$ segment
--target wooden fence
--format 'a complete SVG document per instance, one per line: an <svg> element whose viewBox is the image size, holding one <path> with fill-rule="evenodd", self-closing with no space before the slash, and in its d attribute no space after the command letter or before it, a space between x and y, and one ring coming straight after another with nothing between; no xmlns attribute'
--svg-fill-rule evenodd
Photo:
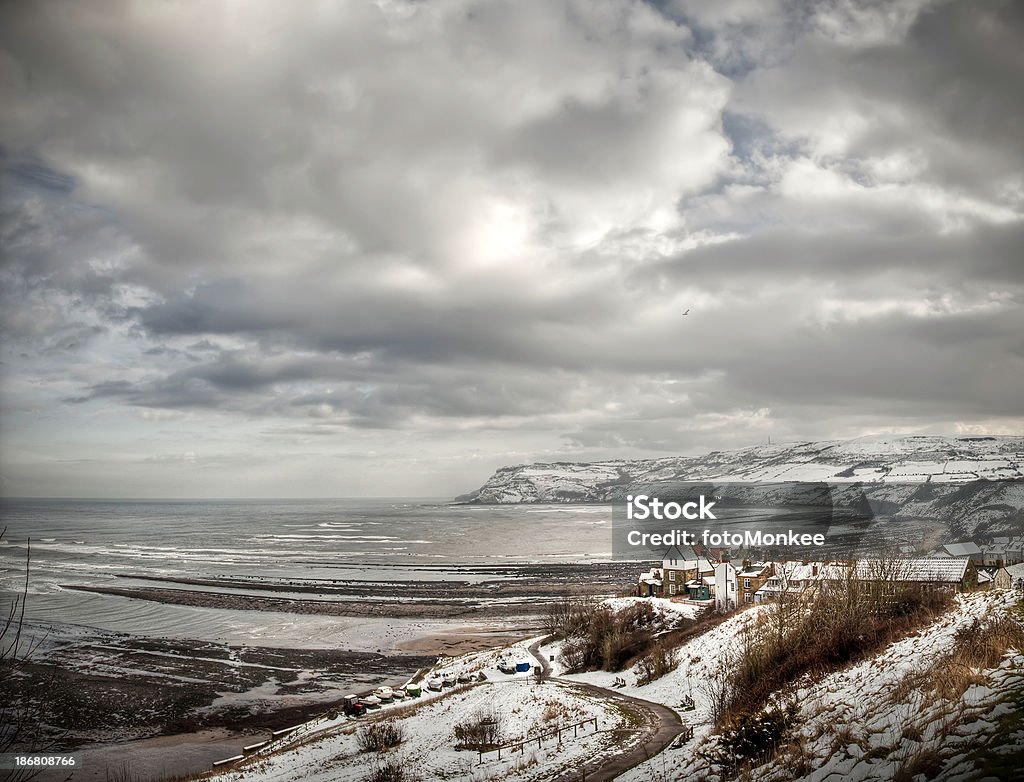
<svg viewBox="0 0 1024 782"><path fill-rule="evenodd" d="M523 754L526 745L536 742L539 749L544 739L554 736L561 742L562 733L572 730L574 738L578 736L579 729L592 723L595 731L599 728L597 718L590 718L573 724L562 726L515 741L509 742L492 747L478 750L478 762L482 764L485 753L497 752L497 757L500 761L502 749L512 752L517 750Z"/></svg>

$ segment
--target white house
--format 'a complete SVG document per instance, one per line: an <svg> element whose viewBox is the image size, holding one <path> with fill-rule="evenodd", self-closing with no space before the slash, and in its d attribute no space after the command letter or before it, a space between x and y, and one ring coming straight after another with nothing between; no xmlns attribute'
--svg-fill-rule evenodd
<svg viewBox="0 0 1024 782"><path fill-rule="evenodd" d="M737 586L737 570L730 562L722 562L714 565L714 581L715 587L714 591L715 609L720 610L730 610L736 607L738 591Z"/></svg>

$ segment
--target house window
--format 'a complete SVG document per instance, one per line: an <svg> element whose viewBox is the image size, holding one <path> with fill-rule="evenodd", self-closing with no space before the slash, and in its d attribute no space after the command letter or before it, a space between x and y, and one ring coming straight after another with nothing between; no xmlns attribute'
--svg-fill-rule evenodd
<svg viewBox="0 0 1024 782"><path fill-rule="evenodd" d="M750 593L746 593L744 596L744 602L747 603L752 603L753 601L753 597Z"/></svg>
<svg viewBox="0 0 1024 782"><path fill-rule="evenodd" d="M676 579L676 571L672 570L673 571L669 571L669 580L671 581L675 581Z"/></svg>
<svg viewBox="0 0 1024 782"><path fill-rule="evenodd" d="M747 579L744 579L744 589L750 590L751 586L751 581L749 578L745 578Z"/></svg>
<svg viewBox="0 0 1024 782"><path fill-rule="evenodd" d="M670 595L676 595L677 589L675 584L670 584L669 591Z"/></svg>

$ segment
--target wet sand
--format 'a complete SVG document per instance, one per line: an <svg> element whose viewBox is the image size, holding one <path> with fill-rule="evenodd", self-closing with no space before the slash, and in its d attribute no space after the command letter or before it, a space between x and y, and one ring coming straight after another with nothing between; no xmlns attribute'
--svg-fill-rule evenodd
<svg viewBox="0 0 1024 782"><path fill-rule="evenodd" d="M460 627L446 633L428 635L398 643L397 648L412 653L436 656L454 656L492 648L536 635L539 630L539 625L535 623L517 628L508 628L500 632L495 632L485 627Z"/></svg>
<svg viewBox="0 0 1024 782"><path fill-rule="evenodd" d="M2 696L14 702L33 703L36 717L47 726L45 733L63 749L95 743L141 739L211 728L250 731L279 729L327 710L348 692L364 690L385 682L399 683L435 660L433 655L412 653L386 654L340 650L307 650L237 647L178 639L155 639L107 635L84 638L52 650L22 667L20 676L10 679Z"/></svg>
<svg viewBox="0 0 1024 782"><path fill-rule="evenodd" d="M434 619L507 617L541 613L546 605L567 594L605 596L616 594L631 587L638 565L634 563L584 563L570 564L493 566L485 569L466 567L464 572L492 578L476 581L279 581L235 578L197 579L159 577L119 576L134 582L157 582L162 586L128 584L116 585L61 584L62 589L118 596L161 603L209 608L352 617L377 617ZM281 596L283 591L297 596Z"/></svg>
<svg viewBox="0 0 1024 782"><path fill-rule="evenodd" d="M637 566L633 563L498 567L485 569L491 580L390 582L278 582L249 579L134 579L121 585L68 584L67 588L131 599L236 611L273 611L288 615L364 617L371 623L385 622L390 640L378 652L331 649L289 649L99 632L60 639L23 666L24 676L8 682L0 698L31 704L39 733L56 742L54 749L82 751L90 761L73 779L105 779L107 770L117 774L128 762L133 778L162 779L168 767L178 774L208 770L212 761L238 753L243 745L331 710L349 692L364 692L382 684L399 684L440 657L491 648L539 633L545 606L567 594L615 595L630 587Z"/></svg>

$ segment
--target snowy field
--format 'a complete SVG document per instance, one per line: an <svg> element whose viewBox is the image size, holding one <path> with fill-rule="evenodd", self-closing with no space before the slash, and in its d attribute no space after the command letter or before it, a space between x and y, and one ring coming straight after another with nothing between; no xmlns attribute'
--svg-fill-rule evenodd
<svg viewBox="0 0 1024 782"><path fill-rule="evenodd" d="M500 663L534 660L524 642L503 649L466 655L445 661L432 671L430 675L462 677L484 675L487 681L462 685L437 693L425 690L422 697L413 701L385 706L360 721L341 718L312 723L289 737L287 743L278 743L275 748L293 747L284 753L259 755L244 765L216 776L217 781L264 780L268 782L346 782L366 779L380 761L398 761L427 778L470 780L531 780L554 779L584 761L618 747L623 737L612 732L623 727L626 718L616 707L599 698L555 682L538 684L531 673L507 674L497 668ZM519 750L479 756L478 752L455 750L454 726L470 717L489 712L498 718L503 742L523 739L595 718L598 723L565 731L561 737L552 734ZM390 710L406 735L400 747L384 753L360 753L357 732L371 719L386 719Z"/></svg>

